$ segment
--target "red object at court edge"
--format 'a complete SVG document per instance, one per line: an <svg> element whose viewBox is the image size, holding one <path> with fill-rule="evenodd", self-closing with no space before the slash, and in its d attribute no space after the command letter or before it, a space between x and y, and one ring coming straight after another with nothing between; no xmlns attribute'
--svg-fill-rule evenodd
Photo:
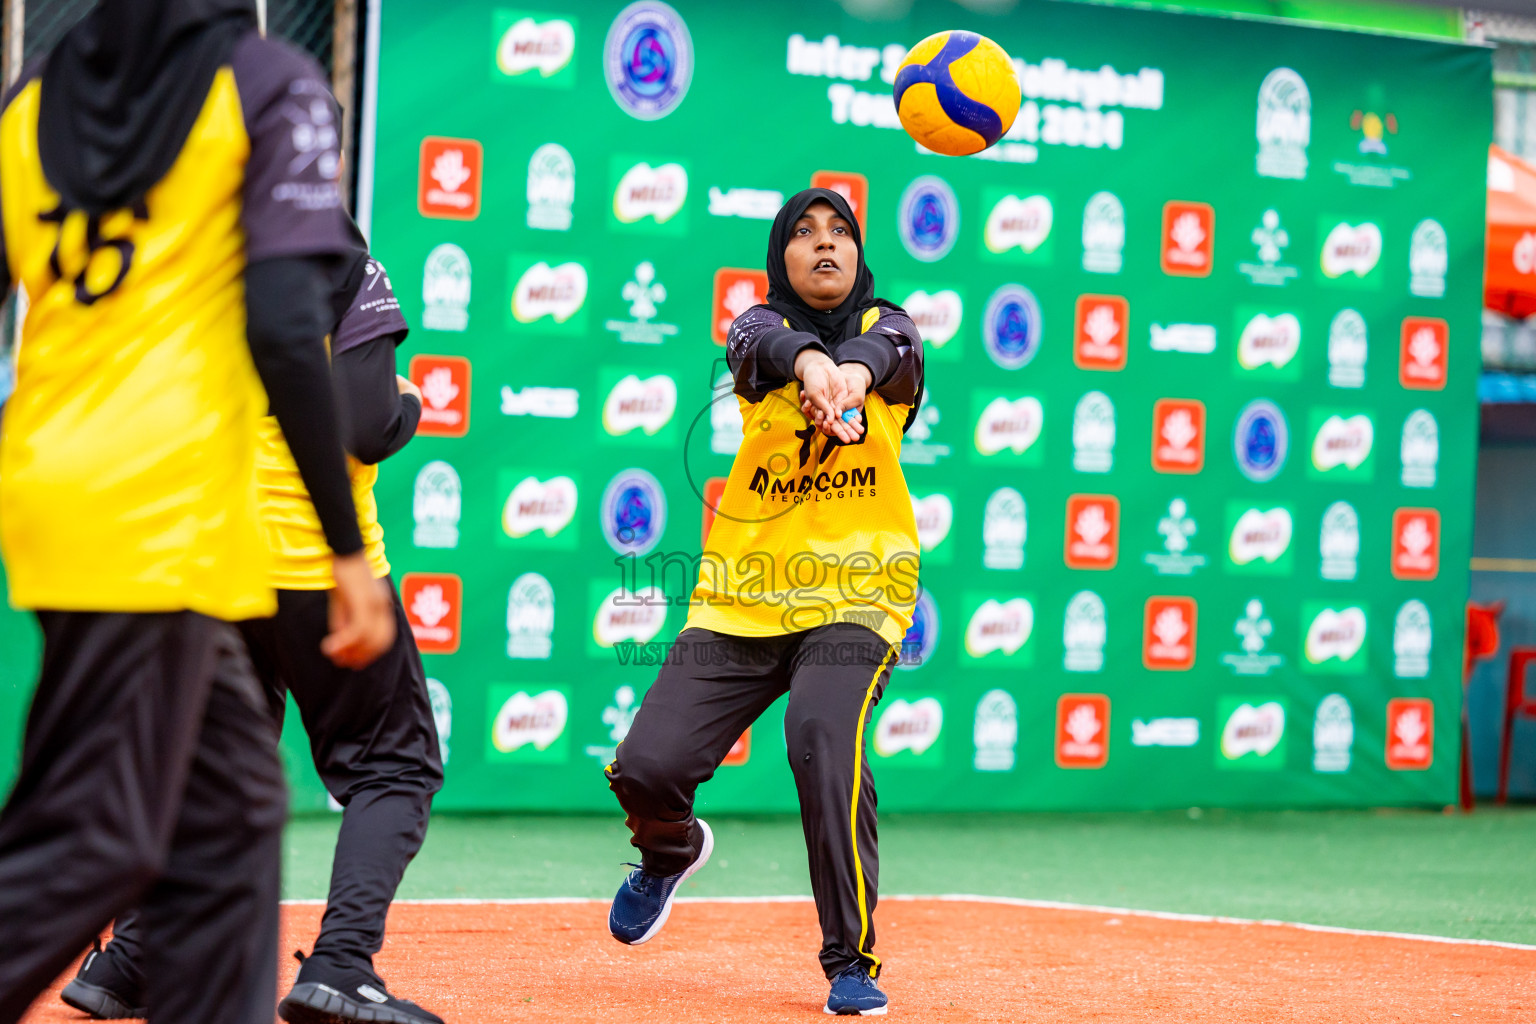
<svg viewBox="0 0 1536 1024"><path fill-rule="evenodd" d="M1487 208L1484 306L1515 318L1524 318L1536 313L1536 168L1496 146L1490 146L1487 181Z"/></svg>

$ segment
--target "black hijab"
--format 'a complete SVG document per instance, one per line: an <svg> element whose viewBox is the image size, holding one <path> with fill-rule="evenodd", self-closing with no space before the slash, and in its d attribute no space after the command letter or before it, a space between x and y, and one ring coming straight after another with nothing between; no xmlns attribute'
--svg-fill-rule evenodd
<svg viewBox="0 0 1536 1024"><path fill-rule="evenodd" d="M823 188L810 188L796 194L787 201L776 216L771 229L766 264L769 285L766 306L786 318L793 329L817 335L829 346L860 334L860 311L874 305L895 309L901 308L875 297L873 278L864 260L863 244L859 224L847 201L837 192ZM819 201L829 203L848 224L857 253L858 264L854 284L847 297L832 310L818 310L806 303L790 285L785 260L785 253L796 224L810 206Z"/></svg>
<svg viewBox="0 0 1536 1024"><path fill-rule="evenodd" d="M203 106L216 73L240 38L258 24L254 0L103 0L61 40L49 56L41 78L39 152L45 176L69 207L94 214L135 206L174 164Z"/></svg>

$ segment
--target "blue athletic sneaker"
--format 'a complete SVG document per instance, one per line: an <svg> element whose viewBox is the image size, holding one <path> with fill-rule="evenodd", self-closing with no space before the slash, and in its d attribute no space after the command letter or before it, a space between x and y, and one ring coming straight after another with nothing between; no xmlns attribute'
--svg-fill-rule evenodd
<svg viewBox="0 0 1536 1024"><path fill-rule="evenodd" d="M888 999L869 975L867 967L860 964L847 968L832 979L830 992L824 1012L829 1015L883 1015L887 1013Z"/></svg>
<svg viewBox="0 0 1536 1024"><path fill-rule="evenodd" d="M712 831L704 821L698 820L703 835L700 853L681 873L664 876L654 875L637 866L622 883L611 905L609 927L614 938L626 944L639 945L651 939L666 923L677 891L681 884L705 865L712 854L713 844Z"/></svg>

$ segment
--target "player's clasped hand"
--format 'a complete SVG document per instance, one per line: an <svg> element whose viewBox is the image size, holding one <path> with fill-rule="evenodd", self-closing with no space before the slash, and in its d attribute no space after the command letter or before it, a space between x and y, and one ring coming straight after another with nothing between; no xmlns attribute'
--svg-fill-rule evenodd
<svg viewBox="0 0 1536 1024"><path fill-rule="evenodd" d="M392 595L387 582L375 579L365 555L361 553L334 558L333 573L336 586L331 592L329 624L331 632L321 643L322 652L336 664L345 668L360 669L372 663L393 645L396 627Z"/></svg>
<svg viewBox="0 0 1536 1024"><path fill-rule="evenodd" d="M837 364L824 354L809 348L799 354L796 361L796 372L801 381L802 411L823 434L836 437L844 443L856 443L865 430L862 418L846 419L845 412L862 408L870 378L869 370L860 363Z"/></svg>

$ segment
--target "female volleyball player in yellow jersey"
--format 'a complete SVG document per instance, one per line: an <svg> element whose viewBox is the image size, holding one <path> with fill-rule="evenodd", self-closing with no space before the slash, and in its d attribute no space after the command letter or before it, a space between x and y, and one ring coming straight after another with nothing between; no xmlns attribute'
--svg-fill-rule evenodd
<svg viewBox="0 0 1536 1024"><path fill-rule="evenodd" d="M730 328L728 356L746 429L708 538L688 621L607 772L642 858L613 899L609 931L623 943L642 944L664 925L679 884L708 861L714 837L692 811L695 789L712 774L737 738L773 701L789 692L784 735L800 801L813 889L823 934L820 962L831 984L826 1011L841 1014L883 1014L887 1000L876 984L881 962L873 952L877 867L874 783L861 746L864 728L894 665L917 598L918 537L898 452L922 392L922 344L914 323L899 307L875 298L855 217L841 195L812 188L791 197L774 220L768 249L769 302L745 311Z"/></svg>

